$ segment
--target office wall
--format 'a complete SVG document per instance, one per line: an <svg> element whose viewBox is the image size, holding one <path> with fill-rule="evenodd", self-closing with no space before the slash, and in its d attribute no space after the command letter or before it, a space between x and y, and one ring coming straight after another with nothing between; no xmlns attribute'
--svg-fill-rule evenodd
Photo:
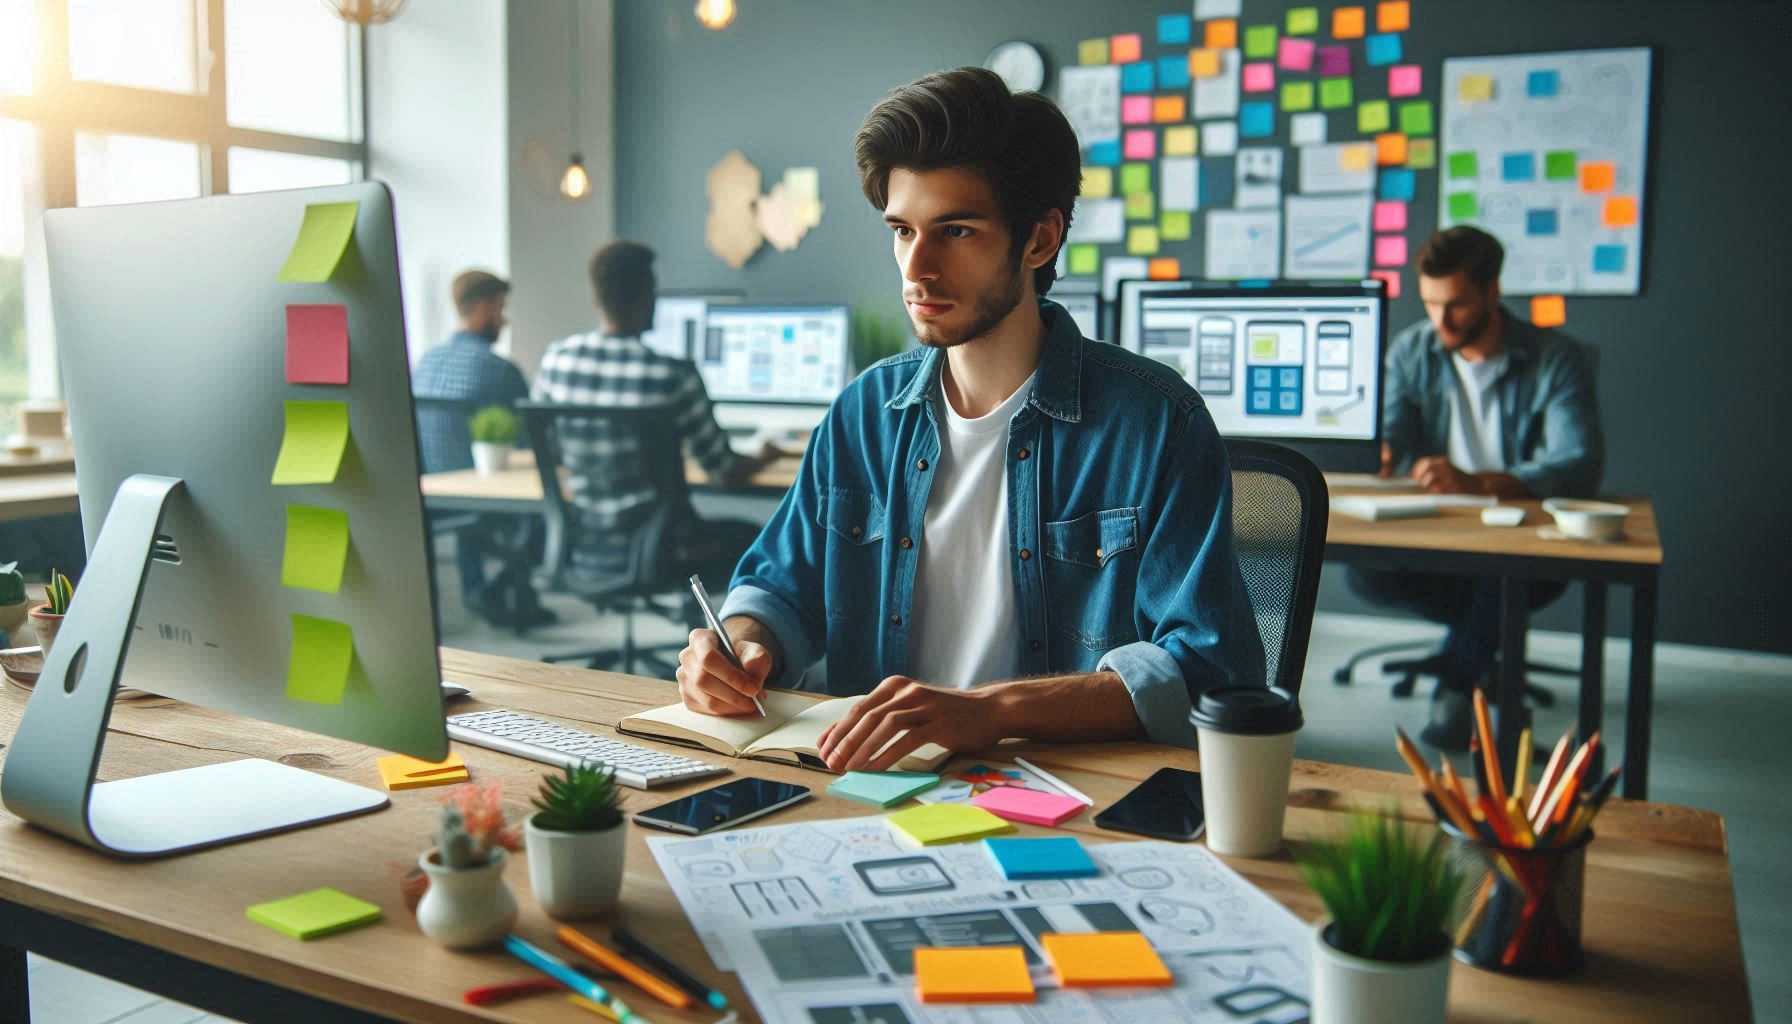
<svg viewBox="0 0 1792 1024"><path fill-rule="evenodd" d="M1444 56L1641 45L1656 47L1643 292L1639 297L1569 299L1569 331L1602 347L1601 386L1608 437L1607 489L1654 497L1666 547L1661 617L1664 640L1792 652L1792 546L1782 534L1792 407L1781 395L1792 369L1792 351L1778 322L1792 262L1777 236L1787 225L1781 170L1791 155L1783 127L1789 96L1782 51L1792 32L1792 5L1764 0L1507 0L1501 4L1416 0L1407 56L1438 76ZM686 0L633 0L617 5L615 25L615 161L617 230L657 247L665 284L744 287L752 297L896 301L898 283L885 230L858 193L850 139L864 113L886 89L931 70L978 62L999 42L1019 38L1039 44L1053 66L1073 59L1076 40L1123 31L1150 32L1157 14L1188 11L1185 1L910 0L902 4L813 0L742 3L736 24L718 33L699 27ZM772 179L794 164L820 167L826 217L794 253L762 250L742 271L732 271L703 247L704 172L735 147ZM1422 239L1435 220L1434 176L1422 175L1410 237ZM1246 21L1277 19L1289 3L1245 0ZM1578 609L1561 606L1540 617L1539 625L1575 629ZM1333 573L1325 585L1323 607L1355 608ZM1396 327L1423 315L1410 294L1393 303ZM1611 617L1619 634L1629 620L1620 594Z"/></svg>

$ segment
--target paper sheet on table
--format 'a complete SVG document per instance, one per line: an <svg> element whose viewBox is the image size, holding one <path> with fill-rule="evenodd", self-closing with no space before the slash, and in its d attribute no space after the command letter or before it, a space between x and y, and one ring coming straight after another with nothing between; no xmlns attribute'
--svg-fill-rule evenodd
<svg viewBox="0 0 1792 1024"><path fill-rule="evenodd" d="M339 509L288 504L286 508L286 525L282 572L282 586L335 594L340 589L350 541L347 513Z"/></svg>
<svg viewBox="0 0 1792 1024"><path fill-rule="evenodd" d="M358 209L358 201L310 204L306 208L298 236L276 280L287 282L326 282L331 278L353 235Z"/></svg>
<svg viewBox="0 0 1792 1024"><path fill-rule="evenodd" d="M272 476L272 484L279 485L325 484L334 482L350 437L348 406L343 402L290 400L284 403L285 426L282 444Z"/></svg>
<svg viewBox="0 0 1792 1024"><path fill-rule="evenodd" d="M292 640L285 694L287 699L326 704L341 704L354 654L352 628L346 624L299 614L292 614Z"/></svg>

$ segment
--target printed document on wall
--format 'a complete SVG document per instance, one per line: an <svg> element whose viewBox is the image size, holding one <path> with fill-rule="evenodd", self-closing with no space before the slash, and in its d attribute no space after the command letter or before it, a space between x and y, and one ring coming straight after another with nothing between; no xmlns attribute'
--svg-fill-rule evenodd
<svg viewBox="0 0 1792 1024"><path fill-rule="evenodd" d="M1286 201L1286 247L1283 277L1292 280L1330 280L1365 277L1368 273L1370 226L1372 198L1368 192L1356 195L1326 196L1289 196Z"/></svg>
<svg viewBox="0 0 1792 1024"><path fill-rule="evenodd" d="M1207 215L1205 258L1207 278L1219 280L1271 280L1278 276L1281 265L1281 211L1276 209L1261 210L1211 210Z"/></svg>
<svg viewBox="0 0 1792 1024"><path fill-rule="evenodd" d="M1084 67L1068 67L1060 70L1059 91L1059 105L1077 133L1080 147L1085 150L1098 143L1116 141L1120 138L1121 82L1122 69L1118 64Z"/></svg>

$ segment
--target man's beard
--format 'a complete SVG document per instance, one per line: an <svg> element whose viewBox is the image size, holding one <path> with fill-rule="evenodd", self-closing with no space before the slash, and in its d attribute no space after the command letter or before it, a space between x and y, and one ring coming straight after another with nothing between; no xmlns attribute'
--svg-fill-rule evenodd
<svg viewBox="0 0 1792 1024"><path fill-rule="evenodd" d="M1490 326L1495 312L1491 308L1484 312L1483 316L1461 334L1461 340L1455 344L1446 346L1446 351L1453 352L1472 346L1483 337Z"/></svg>
<svg viewBox="0 0 1792 1024"><path fill-rule="evenodd" d="M962 330L950 336L918 321L914 322L918 341L927 347L940 348L956 347L984 336L1003 320L1018 306L1024 295L1024 265L1018 265L1008 288L984 293L977 297L973 305L975 316L972 322Z"/></svg>

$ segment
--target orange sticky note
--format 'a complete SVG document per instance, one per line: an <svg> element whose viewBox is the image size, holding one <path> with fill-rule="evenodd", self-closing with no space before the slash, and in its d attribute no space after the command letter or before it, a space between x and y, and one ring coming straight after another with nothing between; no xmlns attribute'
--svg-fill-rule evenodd
<svg viewBox="0 0 1792 1024"><path fill-rule="evenodd" d="M1638 218L1638 200L1633 197L1620 197L1614 196L1606 199L1603 205L1602 222L1605 227L1614 228L1634 226Z"/></svg>
<svg viewBox="0 0 1792 1024"><path fill-rule="evenodd" d="M1405 31L1410 27L1410 0L1385 0L1377 5L1377 30L1383 33Z"/></svg>
<svg viewBox="0 0 1792 1024"><path fill-rule="evenodd" d="M1098 933L1047 933L1040 939L1060 986L1068 988L1123 986L1171 986L1174 978L1144 936L1137 932L1102 932Z"/></svg>
<svg viewBox="0 0 1792 1024"><path fill-rule="evenodd" d="M1018 945L976 948L955 948L918 947L913 952L917 996L922 1003L1032 1003L1036 996L1023 951Z"/></svg>
<svg viewBox="0 0 1792 1024"><path fill-rule="evenodd" d="M1140 35L1136 33L1115 35L1110 38L1109 55L1111 62L1117 64L1135 62L1139 60L1142 52Z"/></svg>
<svg viewBox="0 0 1792 1024"><path fill-rule="evenodd" d="M1235 19L1217 19L1206 23L1204 29L1204 40L1206 48L1213 50L1233 49L1237 47L1237 23Z"/></svg>
<svg viewBox="0 0 1792 1024"><path fill-rule="evenodd" d="M377 764L382 780L389 791L396 791L469 781L469 773L459 754L452 753L442 762L429 762L403 755L390 755L379 758Z"/></svg>
<svg viewBox="0 0 1792 1024"><path fill-rule="evenodd" d="M1179 94L1157 96L1153 99L1152 114L1153 121L1159 123L1184 121L1186 112L1186 98Z"/></svg>
<svg viewBox="0 0 1792 1024"><path fill-rule="evenodd" d="M1583 193L1593 193L1613 190L1615 183L1615 165L1609 161L1581 162L1579 168L1581 189Z"/></svg>
<svg viewBox="0 0 1792 1024"><path fill-rule="evenodd" d="M1221 68L1220 53L1215 49L1197 49L1190 51L1189 66L1191 76L1195 78L1211 78L1219 75Z"/></svg>
<svg viewBox="0 0 1792 1024"><path fill-rule="evenodd" d="M1178 258L1170 257L1152 258L1148 264L1148 279L1153 280L1174 280L1181 277L1180 262Z"/></svg>
<svg viewBox="0 0 1792 1024"><path fill-rule="evenodd" d="M1408 137L1402 133L1385 133L1375 136L1378 164L1384 166L1400 166L1406 163L1408 156Z"/></svg>
<svg viewBox="0 0 1792 1024"><path fill-rule="evenodd" d="M1540 295L1532 297L1531 310L1533 324L1538 327L1556 327L1566 323L1565 301L1562 295Z"/></svg>
<svg viewBox="0 0 1792 1024"><path fill-rule="evenodd" d="M1364 37L1366 30L1366 17L1364 7L1342 7L1333 12L1333 36L1337 39L1354 39Z"/></svg>

